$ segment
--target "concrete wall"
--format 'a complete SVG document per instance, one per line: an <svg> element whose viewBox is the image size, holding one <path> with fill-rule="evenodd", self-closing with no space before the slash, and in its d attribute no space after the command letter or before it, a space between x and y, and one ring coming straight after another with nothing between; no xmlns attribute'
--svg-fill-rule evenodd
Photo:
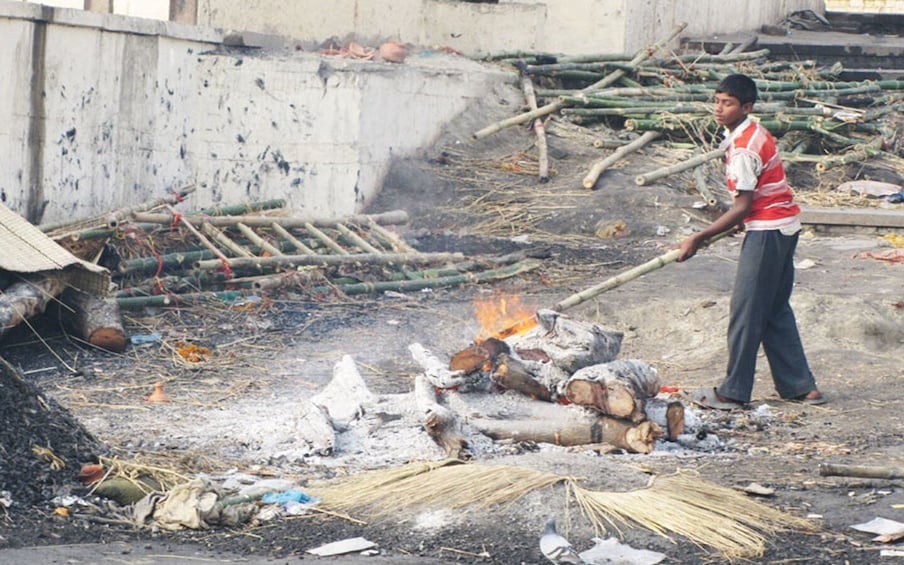
<svg viewBox="0 0 904 565"><path fill-rule="evenodd" d="M680 22L688 22L688 27L683 31L683 36L700 37L716 34L758 30L764 24L775 24L791 13L798 10L811 9L820 13L824 11L824 0L779 0L748 2L717 0L626 0L625 27L633 32L626 38L626 51L633 52L642 48L654 38L667 36L672 28Z"/></svg>
<svg viewBox="0 0 904 565"><path fill-rule="evenodd" d="M55 9L18 2L0 2L0 70L9 80L0 81L0 94L6 102L0 109L0 200L32 220L48 223L91 216L116 208L159 198L167 190L194 183L200 188L189 201L192 207L286 197L291 206L309 214L326 217L360 212L378 192L392 156L405 156L429 144L449 121L499 82L510 80L510 74L485 69L470 60L443 55L409 59L404 65L323 57L287 50L223 49L221 33L205 28L74 10Z"/></svg>
<svg viewBox="0 0 904 565"><path fill-rule="evenodd" d="M847 12L884 13L891 13L900 14L904 13L904 0L826 0L826 10L832 11Z"/></svg>
<svg viewBox="0 0 904 565"><path fill-rule="evenodd" d="M759 0L755 2L727 2L723 0L502 0L497 4L472 3L452 0L332 0L327 5L321 0L261 0L251 3L240 0L198 0L198 22L207 26L267 32L301 40L323 41L333 37L343 39L350 36L373 42L388 38L425 46L446 46L471 55L515 50L578 54L633 52L664 37L678 22L690 23L685 35L706 35L758 29L762 24L775 23L792 11L804 9L823 10L824 0Z"/></svg>

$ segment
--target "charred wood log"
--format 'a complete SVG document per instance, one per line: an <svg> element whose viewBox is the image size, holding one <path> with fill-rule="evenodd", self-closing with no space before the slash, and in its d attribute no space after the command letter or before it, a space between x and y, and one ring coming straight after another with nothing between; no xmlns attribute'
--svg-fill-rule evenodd
<svg viewBox="0 0 904 565"><path fill-rule="evenodd" d="M582 418L571 418L567 421L517 420L497 420L478 418L471 418L468 422L481 432L495 440L506 439L521 441L533 441L565 446L586 445L606 443L632 453L646 454L652 451L657 437L662 436L661 428L651 421L636 423L606 416L595 416L585 412Z"/></svg>
<svg viewBox="0 0 904 565"><path fill-rule="evenodd" d="M586 367L575 372L565 385L564 390L566 398L572 403L597 409L604 414L637 422L643 421L646 417L644 407L645 399L654 396L658 393L660 385L657 371L645 362L637 360L617 360L608 363Z"/></svg>
<svg viewBox="0 0 904 565"><path fill-rule="evenodd" d="M68 275L62 271L48 271L23 277L20 281L12 283L0 293L0 337L22 322L44 312L49 302L61 294L67 286Z"/></svg>
<svg viewBox="0 0 904 565"><path fill-rule="evenodd" d="M127 337L124 329L118 304L112 300L108 300L71 288L62 293L61 300L71 311L69 315L63 317L64 321L77 336L95 346L117 353L124 351L127 343Z"/></svg>
<svg viewBox="0 0 904 565"><path fill-rule="evenodd" d="M438 389L452 389L471 388L480 380L480 376L468 375L464 371L448 369L444 363L419 343L414 343L408 346L413 358L422 367L426 379Z"/></svg>
<svg viewBox="0 0 904 565"><path fill-rule="evenodd" d="M447 456L451 458L465 460L470 458L467 441L460 431L457 419L453 411L437 402L435 389L427 378L423 375L418 375L415 380L415 398L418 410L424 416L423 425L429 436L445 450Z"/></svg>
<svg viewBox="0 0 904 565"><path fill-rule="evenodd" d="M516 359L506 354L502 354L497 357L494 370L491 376L493 381L504 388L516 391L534 399L546 401L552 401L553 395L549 388L537 381L526 367Z"/></svg>
<svg viewBox="0 0 904 565"><path fill-rule="evenodd" d="M678 437L684 433L685 429L685 407L680 401L673 401L668 404L666 412L666 438L671 441L676 441Z"/></svg>

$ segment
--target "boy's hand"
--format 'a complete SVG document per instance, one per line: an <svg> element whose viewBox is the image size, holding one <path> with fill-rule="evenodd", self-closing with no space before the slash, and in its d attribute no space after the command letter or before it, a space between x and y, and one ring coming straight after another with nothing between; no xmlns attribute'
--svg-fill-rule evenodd
<svg viewBox="0 0 904 565"><path fill-rule="evenodd" d="M679 247L680 253L677 259L678 262L682 262L694 256L702 243L702 240L698 234L695 234L688 237L682 241Z"/></svg>

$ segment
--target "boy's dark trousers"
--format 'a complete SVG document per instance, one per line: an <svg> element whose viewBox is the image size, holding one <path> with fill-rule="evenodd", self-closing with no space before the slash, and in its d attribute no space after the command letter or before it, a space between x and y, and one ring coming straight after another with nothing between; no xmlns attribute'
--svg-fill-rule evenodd
<svg viewBox="0 0 904 565"><path fill-rule="evenodd" d="M776 390L782 398L796 398L816 388L815 380L810 370L802 345L793 311L789 303L794 281L793 259L799 235L784 235L778 230L748 231L742 245L731 303L728 336L729 359L726 377L717 390L722 396L745 403L750 401L755 375L756 359L761 343L768 360Z"/></svg>

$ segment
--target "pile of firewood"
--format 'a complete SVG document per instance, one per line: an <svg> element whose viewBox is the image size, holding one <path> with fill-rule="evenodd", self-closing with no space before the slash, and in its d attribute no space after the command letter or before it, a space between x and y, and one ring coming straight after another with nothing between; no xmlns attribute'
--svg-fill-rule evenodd
<svg viewBox="0 0 904 565"><path fill-rule="evenodd" d="M684 430L684 408L680 401L669 402L654 398L660 393L660 380L656 369L643 361L618 359L623 333L597 324L576 320L551 310L541 310L537 315L538 325L523 335L485 339L455 354L449 363L444 363L418 343L409 347L414 359L424 370L415 383L417 401L428 433L453 457L467 457L467 445L461 426L468 426L494 439L541 442L567 446L605 444L634 453L650 453L657 438L666 437L674 441ZM517 393L529 402L506 402L495 392Z"/></svg>

